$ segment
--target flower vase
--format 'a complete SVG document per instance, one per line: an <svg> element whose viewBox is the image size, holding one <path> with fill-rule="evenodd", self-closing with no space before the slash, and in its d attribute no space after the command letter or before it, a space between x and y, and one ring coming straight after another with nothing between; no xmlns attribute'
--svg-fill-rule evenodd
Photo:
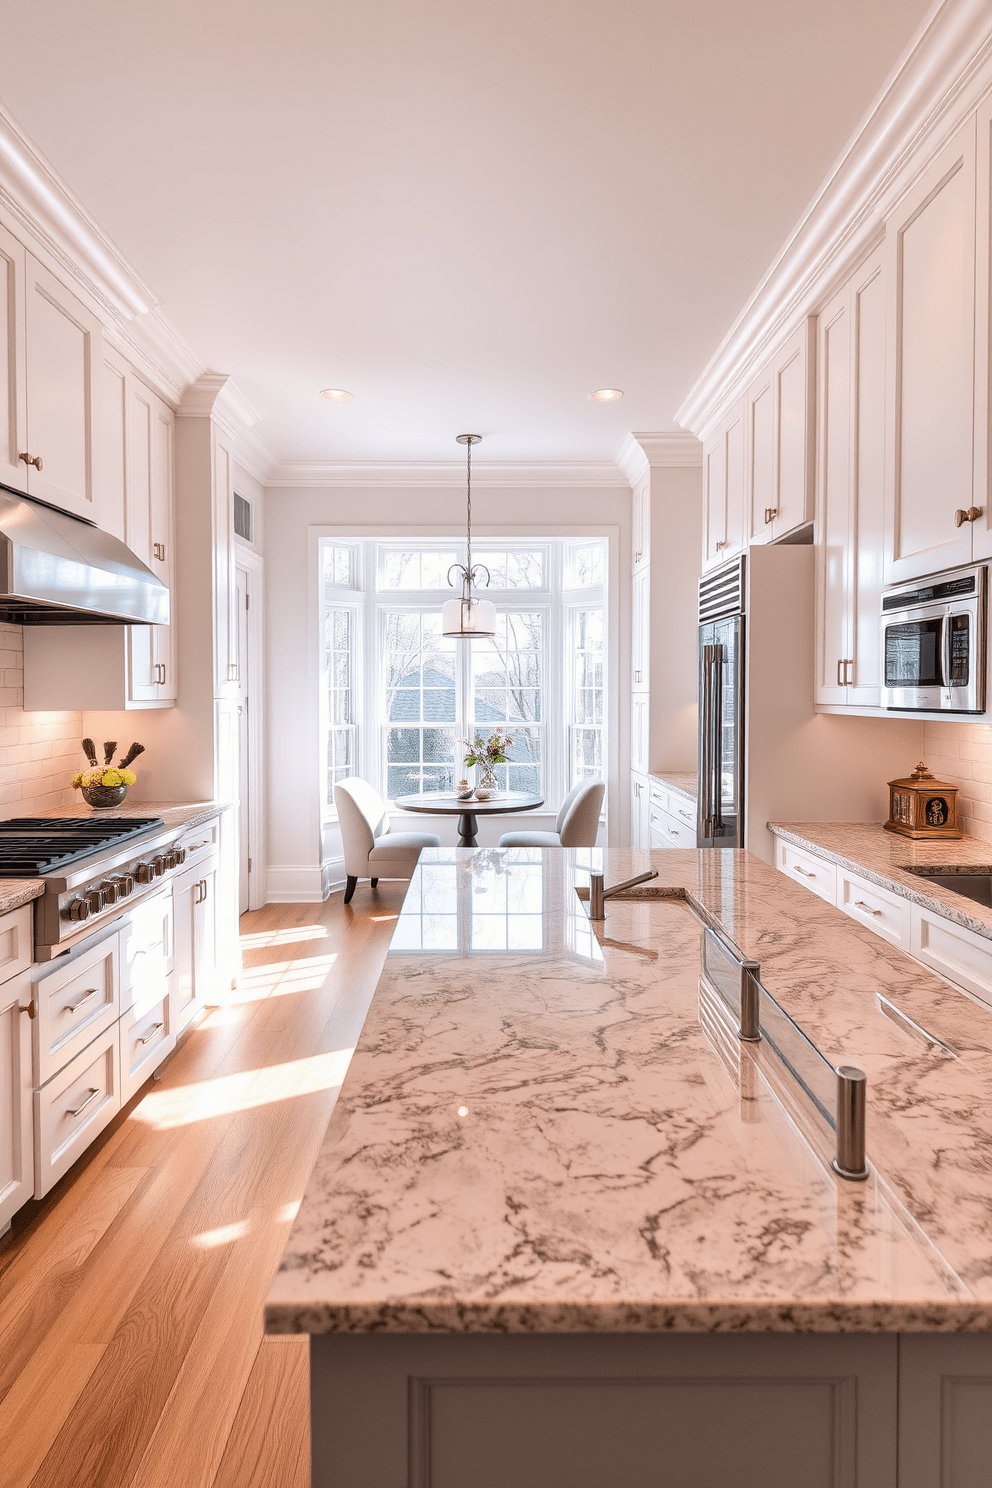
<svg viewBox="0 0 992 1488"><path fill-rule="evenodd" d="M480 778L475 791L476 798L480 800L490 799L499 793L498 782L494 770L482 767Z"/></svg>
<svg viewBox="0 0 992 1488"><path fill-rule="evenodd" d="M125 799L128 787L125 783L115 786L94 785L81 787L83 797L89 806L94 809L111 809L121 804Z"/></svg>

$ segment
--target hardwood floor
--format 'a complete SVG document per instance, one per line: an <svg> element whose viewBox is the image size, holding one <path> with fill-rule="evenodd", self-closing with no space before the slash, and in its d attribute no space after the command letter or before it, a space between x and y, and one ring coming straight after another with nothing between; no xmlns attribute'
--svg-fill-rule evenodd
<svg viewBox="0 0 992 1488"><path fill-rule="evenodd" d="M41 1204L27 1206L0 1245L0 1483L3 1488L306 1488L310 1478L307 1340L263 1338L260 1312L386 952L406 884L382 881L374 894L364 883L348 908L337 894L324 905L270 906L241 920L244 969L237 988L193 1030L157 1080L150 1081L89 1154Z"/></svg>

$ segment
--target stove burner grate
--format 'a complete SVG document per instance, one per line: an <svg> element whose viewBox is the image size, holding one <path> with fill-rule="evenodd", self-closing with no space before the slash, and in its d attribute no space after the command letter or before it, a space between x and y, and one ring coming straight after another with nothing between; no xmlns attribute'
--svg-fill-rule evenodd
<svg viewBox="0 0 992 1488"><path fill-rule="evenodd" d="M98 820L90 818L15 818L0 822L0 877L32 877L50 873L112 847L126 839L165 825L161 818L112 817Z"/></svg>

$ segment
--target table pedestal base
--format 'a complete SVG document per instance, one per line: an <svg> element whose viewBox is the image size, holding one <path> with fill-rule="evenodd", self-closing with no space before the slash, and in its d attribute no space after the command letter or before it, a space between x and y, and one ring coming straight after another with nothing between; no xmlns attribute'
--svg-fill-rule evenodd
<svg viewBox="0 0 992 1488"><path fill-rule="evenodd" d="M464 811L459 815L457 824L459 835L458 847L474 847L478 845L477 838L477 818L474 812Z"/></svg>

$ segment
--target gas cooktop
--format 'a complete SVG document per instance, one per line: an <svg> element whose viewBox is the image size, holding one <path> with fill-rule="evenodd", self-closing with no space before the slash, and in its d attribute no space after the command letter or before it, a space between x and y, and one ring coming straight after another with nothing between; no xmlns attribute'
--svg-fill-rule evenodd
<svg viewBox="0 0 992 1488"><path fill-rule="evenodd" d="M164 826L162 818L125 817L101 818L17 818L0 821L0 878L35 877L58 871L66 865L80 861L130 838Z"/></svg>

